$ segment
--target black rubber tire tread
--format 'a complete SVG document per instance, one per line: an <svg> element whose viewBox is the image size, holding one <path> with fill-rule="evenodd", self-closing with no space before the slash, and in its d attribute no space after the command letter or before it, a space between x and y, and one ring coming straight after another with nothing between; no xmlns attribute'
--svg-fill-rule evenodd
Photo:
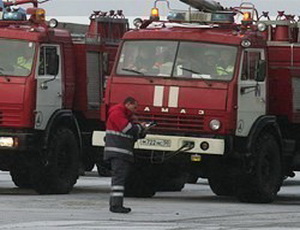
<svg viewBox="0 0 300 230"><path fill-rule="evenodd" d="M111 177L112 175L111 171L107 165L97 163L96 165L97 169L98 175L102 177Z"/></svg>
<svg viewBox="0 0 300 230"><path fill-rule="evenodd" d="M93 162L85 162L84 165L84 171L88 171L88 172L92 171L95 166L95 163Z"/></svg>
<svg viewBox="0 0 300 230"><path fill-rule="evenodd" d="M12 180L17 187L22 188L29 189L33 188L33 184L31 178L30 170L29 169L21 168L17 168L12 170L11 169L10 173Z"/></svg>
<svg viewBox="0 0 300 230"><path fill-rule="evenodd" d="M263 132L257 140L254 149L253 170L249 174L243 173L239 180L239 186L237 195L238 199L242 202L255 203L268 203L273 202L282 184L282 178L280 155L280 149L273 135Z"/></svg>
<svg viewBox="0 0 300 230"><path fill-rule="evenodd" d="M125 196L127 197L131 197L148 198L154 196L156 191L156 174L151 165L134 165L133 169L130 171L128 176L126 180L125 189Z"/></svg>
<svg viewBox="0 0 300 230"><path fill-rule="evenodd" d="M199 178L199 176L193 174L189 174L187 181L187 183L192 184L196 184Z"/></svg>
<svg viewBox="0 0 300 230"><path fill-rule="evenodd" d="M220 176L209 177L208 179L209 185L214 194L215 194L218 196L235 196L236 194L236 187L235 178L225 175L218 175Z"/></svg>
<svg viewBox="0 0 300 230"><path fill-rule="evenodd" d="M40 166L40 170L35 174L35 182L34 187L36 191L40 194L66 194L70 192L77 181L79 173L80 162L79 161L79 149L78 142L74 134L70 129L66 128L60 128L51 136L51 140L47 150L48 161L47 165Z"/></svg>
<svg viewBox="0 0 300 230"><path fill-rule="evenodd" d="M159 191L181 191L184 187L188 179L188 173L182 172L180 174L174 177L166 176L163 175L160 180L160 182L156 190Z"/></svg>
<svg viewBox="0 0 300 230"><path fill-rule="evenodd" d="M233 164L233 165L227 160L228 161L221 159L214 159L210 165L211 171L210 175L208 177L208 182L210 187L214 194L218 195L219 196L234 196L236 195L237 185L237 173L236 168L237 166Z"/></svg>

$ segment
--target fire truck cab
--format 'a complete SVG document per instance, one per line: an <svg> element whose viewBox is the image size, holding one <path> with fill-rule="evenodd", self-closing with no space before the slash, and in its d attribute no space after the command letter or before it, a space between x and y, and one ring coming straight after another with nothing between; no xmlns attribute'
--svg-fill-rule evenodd
<svg viewBox="0 0 300 230"><path fill-rule="evenodd" d="M139 100L138 116L141 121L155 121L157 124L146 137L136 143L135 158L136 156L135 171L127 179L127 194L137 196L153 196L156 191L175 188L181 189L186 181L189 174L207 178L212 191L219 196L235 196L244 202L270 202L274 200L284 178L290 176L300 169L299 158L300 137L299 132L299 87L300 74L299 25L293 16L280 11L276 20L271 20L266 11L260 16L252 3L244 3L237 8L225 9L218 4L210 4L205 0L188 1L197 10L179 11L171 11L167 21L160 21L156 6L150 20L135 20L137 28L124 34L117 61L109 79L105 101L108 107L121 101L129 95ZM94 145L103 146L105 133L96 131L93 136Z"/></svg>
<svg viewBox="0 0 300 230"><path fill-rule="evenodd" d="M45 21L45 10L38 7L38 0L20 0L11 2L4 2L5 10L0 21L0 144L0 169L9 171L15 184L20 187L33 188L40 194L55 193L68 193L73 187L77 180L81 168L92 166L101 158L91 143L92 130L96 127L104 130L104 124L100 120L99 115L103 102L106 78L111 69L120 39L124 32L128 30L128 23L121 11L108 13L99 11L95 11L90 17L90 25L84 25L69 23L59 23L55 20ZM32 8L22 9L18 6L27 3L33 4Z"/></svg>

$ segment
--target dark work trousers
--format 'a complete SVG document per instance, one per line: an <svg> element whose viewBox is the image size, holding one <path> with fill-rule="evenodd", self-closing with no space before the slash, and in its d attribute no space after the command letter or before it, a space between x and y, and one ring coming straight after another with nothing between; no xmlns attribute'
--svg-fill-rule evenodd
<svg viewBox="0 0 300 230"><path fill-rule="evenodd" d="M111 184L110 207L111 206L123 206L123 202L125 185L125 180L128 175L129 172L132 165L132 163L126 160L119 158L113 158L112 157L111 162L112 175Z"/></svg>

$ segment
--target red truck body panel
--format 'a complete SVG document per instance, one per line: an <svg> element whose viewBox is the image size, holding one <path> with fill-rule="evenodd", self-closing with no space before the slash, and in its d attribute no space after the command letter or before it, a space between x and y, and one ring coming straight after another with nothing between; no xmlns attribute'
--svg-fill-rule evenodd
<svg viewBox="0 0 300 230"><path fill-rule="evenodd" d="M300 123L300 111L298 108L299 102L299 93L297 89L299 86L295 80L300 80L300 73L299 69L300 65L300 47L296 46L291 46L291 44L287 44L283 46L273 46L271 44L268 48L269 70L269 113L274 114L280 116L286 116L290 122L295 123Z"/></svg>

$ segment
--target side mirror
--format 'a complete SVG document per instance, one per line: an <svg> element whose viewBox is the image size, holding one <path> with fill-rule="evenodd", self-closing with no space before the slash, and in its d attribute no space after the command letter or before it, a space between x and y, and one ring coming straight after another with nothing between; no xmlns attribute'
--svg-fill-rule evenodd
<svg viewBox="0 0 300 230"><path fill-rule="evenodd" d="M57 54L53 54L51 58L49 58L49 63L47 64L49 64L47 72L50 76L51 75L57 76L59 71L59 56Z"/></svg>
<svg viewBox="0 0 300 230"><path fill-rule="evenodd" d="M255 80L259 82L263 82L265 80L266 76L266 66L267 68L266 61L264 60L259 60L258 64L257 65Z"/></svg>

